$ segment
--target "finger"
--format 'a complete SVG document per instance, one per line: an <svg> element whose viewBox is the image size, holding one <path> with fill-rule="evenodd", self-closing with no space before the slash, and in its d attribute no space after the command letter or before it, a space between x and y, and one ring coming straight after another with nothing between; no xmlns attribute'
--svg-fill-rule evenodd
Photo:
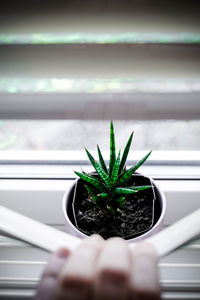
<svg viewBox="0 0 200 300"><path fill-rule="evenodd" d="M58 274L64 263L69 254L69 250L62 248L57 251L51 255L50 259L42 275L42 277L40 283L38 287L37 292L35 299L36 300L50 300L54 298Z"/></svg>
<svg viewBox="0 0 200 300"><path fill-rule="evenodd" d="M132 264L131 272L130 287L130 299L138 300L136 299L145 300L156 300L160 299L160 291L158 271L157 264L157 256L156 251L153 246L147 243L141 243L136 246L131 252Z"/></svg>
<svg viewBox="0 0 200 300"><path fill-rule="evenodd" d="M105 242L105 245L99 257L96 272L95 299L109 300L113 299L114 300L121 300L126 299L128 285L130 272L130 256L128 246L124 240L120 238L111 238Z"/></svg>
<svg viewBox="0 0 200 300"><path fill-rule="evenodd" d="M101 248L103 243L103 239L98 235L94 235L89 238L84 240L77 250L74 251L69 257L63 268L59 278L57 293L57 299L80 300L87 299L91 293L95 267L96 261Z"/></svg>

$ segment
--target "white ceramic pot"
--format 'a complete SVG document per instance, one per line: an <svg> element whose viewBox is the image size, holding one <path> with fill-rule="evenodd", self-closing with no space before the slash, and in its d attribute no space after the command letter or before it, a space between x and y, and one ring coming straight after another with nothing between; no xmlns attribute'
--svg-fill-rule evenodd
<svg viewBox="0 0 200 300"><path fill-rule="evenodd" d="M161 230L163 226L164 218L166 211L166 199L164 194L160 189L153 179L149 178L151 181L154 187L155 192L157 196L160 206L161 213L158 219L151 229L137 237L130 239L127 240L127 242L131 242L130 243L144 239L153 235ZM82 238L86 237L87 235L78 230L71 221L68 214L68 209L69 205L71 205L74 194L76 188L76 184L78 179L77 178L68 191L65 192L63 199L63 210L64 216L66 223L66 228L67 232L77 237Z"/></svg>

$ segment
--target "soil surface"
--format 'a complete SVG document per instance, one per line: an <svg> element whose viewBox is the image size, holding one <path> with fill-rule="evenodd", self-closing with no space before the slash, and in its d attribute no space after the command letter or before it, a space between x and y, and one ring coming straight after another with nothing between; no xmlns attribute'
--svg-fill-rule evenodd
<svg viewBox="0 0 200 300"><path fill-rule="evenodd" d="M81 194L81 198L80 196L76 198L74 207L75 209L75 224L79 230L88 235L96 233L100 234L104 239L116 236L123 237L124 239L128 239L133 238L145 232L151 228L154 222L153 217L154 216L153 209L153 194L151 189L142 191L128 197L125 205L121 208L122 214L108 215L101 211L96 205L94 201L90 199L86 190L82 187L80 192Z"/></svg>

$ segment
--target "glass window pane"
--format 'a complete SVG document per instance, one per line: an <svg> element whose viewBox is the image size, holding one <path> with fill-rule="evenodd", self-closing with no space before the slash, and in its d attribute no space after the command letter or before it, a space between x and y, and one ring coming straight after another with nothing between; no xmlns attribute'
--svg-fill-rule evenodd
<svg viewBox="0 0 200 300"><path fill-rule="evenodd" d="M0 150L79 150L83 150L84 146L95 151L97 143L104 150L108 150L109 146L109 121L79 121L75 120L59 121L23 121L8 120L4 121L0 121ZM132 131L134 130L134 134L133 149L138 150L200 150L200 121L182 121L169 120L165 121L114 121L117 148L124 147Z"/></svg>

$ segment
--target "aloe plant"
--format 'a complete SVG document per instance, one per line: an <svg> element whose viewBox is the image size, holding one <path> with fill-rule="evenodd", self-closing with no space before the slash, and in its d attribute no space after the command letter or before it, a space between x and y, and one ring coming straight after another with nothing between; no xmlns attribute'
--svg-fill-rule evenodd
<svg viewBox="0 0 200 300"><path fill-rule="evenodd" d="M99 208L106 212L113 214L117 212L121 212L121 208L126 204L126 198L131 195L146 189L151 188L151 186L131 186L129 182L132 175L148 158L152 151L151 151L138 162L138 163L127 170L125 166L128 155L132 141L133 135L133 131L131 134L121 157L121 149L116 156L115 137L113 123L111 120L110 127L110 156L109 167L107 166L103 157L100 149L97 144L97 148L99 161L98 163L87 149L85 150L90 161L97 173L97 175L89 174L82 171L82 173L76 171L75 174L82 179L85 183L85 187L90 197L96 204Z"/></svg>

